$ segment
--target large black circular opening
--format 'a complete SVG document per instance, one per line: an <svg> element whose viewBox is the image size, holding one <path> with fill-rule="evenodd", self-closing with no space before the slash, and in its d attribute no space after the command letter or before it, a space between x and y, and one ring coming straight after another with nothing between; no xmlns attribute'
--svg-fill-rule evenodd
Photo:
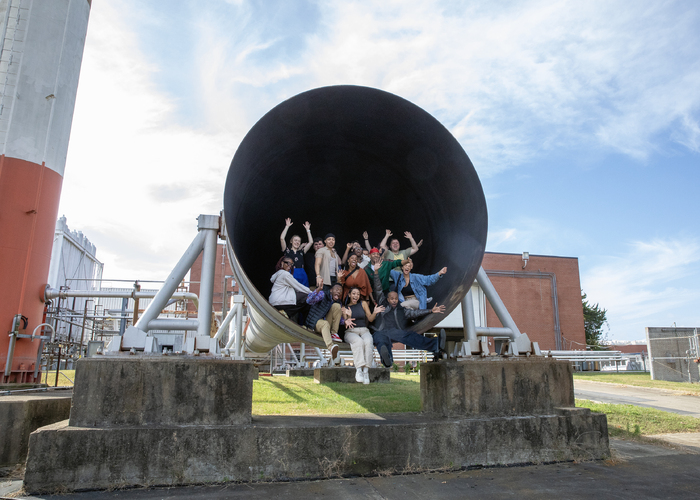
<svg viewBox="0 0 700 500"><path fill-rule="evenodd" d="M446 265L449 272L428 291L434 302L447 305L448 311L454 308L470 288L483 258L487 233L487 211L481 184L469 158L455 138L431 115L403 98L377 89L354 86L331 86L307 91L281 103L260 119L241 142L229 169L224 196L224 207L228 234L235 255L248 280L265 297L269 296L271 275L280 256L279 236L287 216L294 220L287 237L298 233L307 242L302 225L308 219L314 237L331 232L336 235L336 247L342 256L347 241L362 240L362 232L368 230L372 245L377 246L388 228L402 241L401 249L410 246L402 232L411 231L416 241L425 240L419 251L413 257L415 274L433 274ZM424 331L438 322L443 315L429 315L415 330Z"/></svg>

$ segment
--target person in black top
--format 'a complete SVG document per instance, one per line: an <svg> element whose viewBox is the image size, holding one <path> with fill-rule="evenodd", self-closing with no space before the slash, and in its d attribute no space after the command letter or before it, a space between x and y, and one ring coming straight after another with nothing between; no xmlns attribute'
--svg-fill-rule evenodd
<svg viewBox="0 0 700 500"><path fill-rule="evenodd" d="M286 236L289 229L293 223L289 217L285 221L285 227L280 236L281 249L285 257L289 257L293 261L294 267L293 275L298 281L308 287L309 283L308 277L304 269L304 254L309 251L313 243L313 240L310 229L311 225L307 220L304 224L308 238L308 243L302 245L300 235L292 235L289 246L286 242Z"/></svg>
<svg viewBox="0 0 700 500"><path fill-rule="evenodd" d="M392 348L392 342L402 343L411 348L425 350L433 352L433 359L437 360L441 358L445 348L446 336L443 329L437 338L427 338L410 330L413 321L421 318L431 313L444 314L445 306L436 304L432 309L410 309L399 306L398 292L390 292L385 297L377 269L375 269L374 280L374 288L378 304L386 306L384 310L377 315L374 326L373 340L384 366L391 367L393 363ZM388 264L380 262L379 266Z"/></svg>
<svg viewBox="0 0 700 500"><path fill-rule="evenodd" d="M351 346L354 365L356 369L356 381L365 384L369 384L369 377L368 370L373 360L373 338L368 327L369 323L375 320L376 316L384 310L384 306L375 306L371 313L367 301L361 299L361 293L359 287L351 287L348 294L346 307L342 309L346 329L344 339Z"/></svg>

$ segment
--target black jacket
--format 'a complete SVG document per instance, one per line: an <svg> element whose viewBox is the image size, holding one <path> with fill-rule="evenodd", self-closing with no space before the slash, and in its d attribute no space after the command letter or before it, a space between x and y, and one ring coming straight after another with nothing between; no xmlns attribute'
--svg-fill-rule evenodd
<svg viewBox="0 0 700 500"><path fill-rule="evenodd" d="M374 290L377 303L386 307L385 311L379 313L371 327L373 331L388 330L394 328L401 330L408 330L411 326L413 321L421 318L431 313L431 309L422 309L417 310L405 308L399 304L395 307L391 307L383 291L381 280L378 275L378 273L374 273ZM395 320L395 326L392 324Z"/></svg>
<svg viewBox="0 0 700 500"><path fill-rule="evenodd" d="M324 298L319 302L311 306L306 319L305 325L310 329L314 329L318 320L323 319L328 313L331 307L334 302L329 291L324 291ZM336 302L340 303L340 300Z"/></svg>

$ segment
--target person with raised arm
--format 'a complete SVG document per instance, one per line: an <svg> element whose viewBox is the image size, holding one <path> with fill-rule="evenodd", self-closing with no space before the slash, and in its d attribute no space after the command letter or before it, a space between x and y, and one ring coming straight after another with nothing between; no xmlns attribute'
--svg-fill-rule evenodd
<svg viewBox="0 0 700 500"><path fill-rule="evenodd" d="M376 315L385 310L384 306L375 306L371 313L367 300L362 300L360 289L356 287L351 287L347 296L347 302L342 311L346 328L344 336L344 341L350 344L353 356L353 362L356 369L356 381L365 384L369 384L369 369L373 359L373 337L368 327L371 322L375 320Z"/></svg>
<svg viewBox="0 0 700 500"><path fill-rule="evenodd" d="M316 290L316 281L315 262L316 252L320 249L324 247L323 239L319 237L314 237L313 241L313 245L311 249L304 254L305 271L306 271L309 281L309 286L312 290Z"/></svg>
<svg viewBox="0 0 700 500"><path fill-rule="evenodd" d="M406 308L417 309L425 309L427 306L427 292L426 287L434 284L447 272L447 268L444 267L436 273L431 275L424 275L412 273L413 263L411 259L401 260L401 271L393 269L390 273L393 280L396 285L395 289L398 295L401 305Z"/></svg>
<svg viewBox="0 0 700 500"><path fill-rule="evenodd" d="M390 271L394 268L400 266L401 261L389 261L382 265L383 260L382 256L377 248L372 248L369 253L371 264L364 268L370 282L373 283L375 272L378 272L381 282L384 295L388 295L390 288ZM375 303L378 303L376 294L373 292Z"/></svg>
<svg viewBox="0 0 700 500"><path fill-rule="evenodd" d="M396 260L404 260L419 251L419 246L415 241L410 231L405 231L404 235L410 242L411 246L402 250L400 248L400 243L398 238L392 237L393 233L387 228L384 239L380 242L380 248L385 250L383 257L385 261ZM389 245L387 248L387 241L388 240Z"/></svg>
<svg viewBox="0 0 700 500"><path fill-rule="evenodd" d="M346 299L351 289L356 288L360 290L362 300L368 301L371 300L374 304L374 298L372 294L372 285L368 278L367 273L358 266L358 257L352 253L348 259L347 269L339 274L338 282L343 284L343 302Z"/></svg>
<svg viewBox="0 0 700 500"><path fill-rule="evenodd" d="M310 228L310 224L307 220L304 224L308 238L308 243L302 245L300 235L292 235L289 246L286 242L286 236L289 229L293 223L289 217L285 221L285 227L280 236L281 249L284 256L290 258L294 265L294 270L293 275L298 281L306 286L309 285L308 277L304 269L304 254L309 251L313 244L313 239Z"/></svg>
<svg viewBox="0 0 700 500"><path fill-rule="evenodd" d="M385 306L384 310L378 314L372 327L374 344L378 351L383 365L390 368L393 364L392 345L395 342L404 344L408 347L432 352L434 361L441 359L445 351L446 335L443 329L436 338L428 338L415 332L411 329L414 321L430 314L444 314L446 306L436 304L430 309L411 309L400 307L398 294L394 291L384 294L379 274L375 268L373 284L379 305ZM380 262L378 266L387 266L388 262Z"/></svg>
<svg viewBox="0 0 700 500"><path fill-rule="evenodd" d="M354 241L347 244L347 247L342 259L342 263L344 266L347 262L349 256L354 254L357 258L357 264L359 268L364 269L370 262L369 256L365 256L362 248L358 241Z"/></svg>

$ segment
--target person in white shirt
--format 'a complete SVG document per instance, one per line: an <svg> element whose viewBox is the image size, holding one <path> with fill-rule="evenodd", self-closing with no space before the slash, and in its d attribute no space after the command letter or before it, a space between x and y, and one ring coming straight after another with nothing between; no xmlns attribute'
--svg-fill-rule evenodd
<svg viewBox="0 0 700 500"><path fill-rule="evenodd" d="M283 257L281 264L282 268L272 275L271 279L272 285L272 289L269 299L269 303L279 310L286 312L289 319L301 312L305 317L310 307L306 302L306 298L312 291L307 287L297 281L293 276L294 264L290 257Z"/></svg>

